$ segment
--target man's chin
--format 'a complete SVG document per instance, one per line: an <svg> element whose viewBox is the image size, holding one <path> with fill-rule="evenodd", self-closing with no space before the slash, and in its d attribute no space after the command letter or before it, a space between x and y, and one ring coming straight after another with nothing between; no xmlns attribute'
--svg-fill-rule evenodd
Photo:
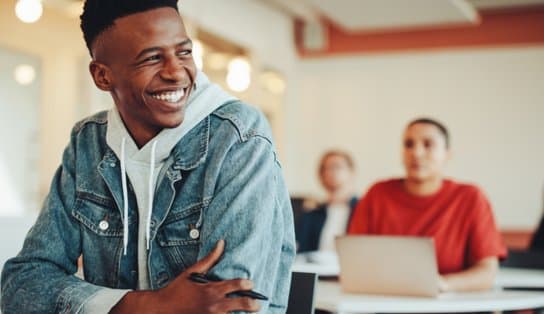
<svg viewBox="0 0 544 314"><path fill-rule="evenodd" d="M163 128L175 128L181 125L185 119L184 113L177 113L177 114L169 116L164 116L159 118L158 120L158 124Z"/></svg>
<svg viewBox="0 0 544 314"><path fill-rule="evenodd" d="M171 122L163 124L163 128L169 129L173 129L179 127L183 122L183 118L182 120L173 122Z"/></svg>
<svg viewBox="0 0 544 314"><path fill-rule="evenodd" d="M428 177L428 176L423 174L417 173L411 173L410 175L409 173L407 178L411 181L415 183L424 183Z"/></svg>

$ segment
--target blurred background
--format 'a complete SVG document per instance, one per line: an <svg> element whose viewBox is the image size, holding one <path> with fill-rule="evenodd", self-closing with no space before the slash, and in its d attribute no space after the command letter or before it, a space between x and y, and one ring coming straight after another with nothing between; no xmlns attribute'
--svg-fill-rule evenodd
<svg viewBox="0 0 544 314"><path fill-rule="evenodd" d="M400 152L402 131L408 121L418 116L430 116L443 121L452 133L453 158L447 169L448 176L477 184L485 190L493 205L498 224L512 246L523 247L542 216L544 198L544 0L181 0L178 5L195 44L194 55L197 62L212 80L243 100L262 109L272 126L290 194L318 199L323 196L317 177L317 163L322 152L331 148L346 150L353 155L357 168L356 187L361 196L375 180L403 175ZM0 217L28 216L38 212L74 123L85 116L112 106L111 97L94 86L88 72L89 57L79 28L80 0L0 0L0 200Z"/></svg>

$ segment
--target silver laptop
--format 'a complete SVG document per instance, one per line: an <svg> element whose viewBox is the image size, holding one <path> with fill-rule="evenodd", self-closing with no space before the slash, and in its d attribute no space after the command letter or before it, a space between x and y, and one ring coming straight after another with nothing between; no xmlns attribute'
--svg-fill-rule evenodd
<svg viewBox="0 0 544 314"><path fill-rule="evenodd" d="M342 236L336 238L336 248L339 256L340 268L340 283L344 292L355 293L433 297L439 294L439 278L435 254L434 242L432 238L420 237L380 236L364 236Z"/></svg>

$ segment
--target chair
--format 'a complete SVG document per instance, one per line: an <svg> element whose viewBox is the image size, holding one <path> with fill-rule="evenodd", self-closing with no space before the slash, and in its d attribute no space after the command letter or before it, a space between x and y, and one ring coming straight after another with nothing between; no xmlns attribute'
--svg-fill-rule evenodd
<svg viewBox="0 0 544 314"><path fill-rule="evenodd" d="M292 272L290 292L286 314L313 314L314 310L315 302L314 298L317 279L317 274L313 273L296 272Z"/></svg>
<svg viewBox="0 0 544 314"><path fill-rule="evenodd" d="M306 212L318 206L318 205L317 201L312 198L303 196L291 196L290 199L293 211L294 220L295 226L298 222L300 217Z"/></svg>
<svg viewBox="0 0 544 314"><path fill-rule="evenodd" d="M529 248L530 251L544 251L544 215L541 219L539 224L532 237Z"/></svg>
<svg viewBox="0 0 544 314"><path fill-rule="evenodd" d="M544 251L534 251L530 250L526 251L516 250L510 250L506 259L501 262L501 267L523 268L532 269L544 269Z"/></svg>
<svg viewBox="0 0 544 314"><path fill-rule="evenodd" d="M544 214L541 219L537 228L534 233L530 243L529 250L534 251L544 251ZM543 204L543 212L544 210L544 190L543 192L542 198Z"/></svg>

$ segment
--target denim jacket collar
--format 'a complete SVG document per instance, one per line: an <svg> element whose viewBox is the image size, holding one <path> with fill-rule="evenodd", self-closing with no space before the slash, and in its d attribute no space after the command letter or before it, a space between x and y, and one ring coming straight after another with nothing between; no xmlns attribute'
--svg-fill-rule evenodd
<svg viewBox="0 0 544 314"><path fill-rule="evenodd" d="M176 144L172 150L171 155L173 158L172 168L178 170L192 170L205 161L208 151L210 124L209 115L200 122L181 140ZM109 168L108 165L118 163L119 160L111 148L107 146L103 159L98 165L98 170L102 173L105 169Z"/></svg>
<svg viewBox="0 0 544 314"><path fill-rule="evenodd" d="M171 154L174 158L174 162L171 168L178 170L190 170L195 168L205 161L208 153L208 149L210 128L210 117L208 116L201 121L180 141L177 144L173 149Z"/></svg>

